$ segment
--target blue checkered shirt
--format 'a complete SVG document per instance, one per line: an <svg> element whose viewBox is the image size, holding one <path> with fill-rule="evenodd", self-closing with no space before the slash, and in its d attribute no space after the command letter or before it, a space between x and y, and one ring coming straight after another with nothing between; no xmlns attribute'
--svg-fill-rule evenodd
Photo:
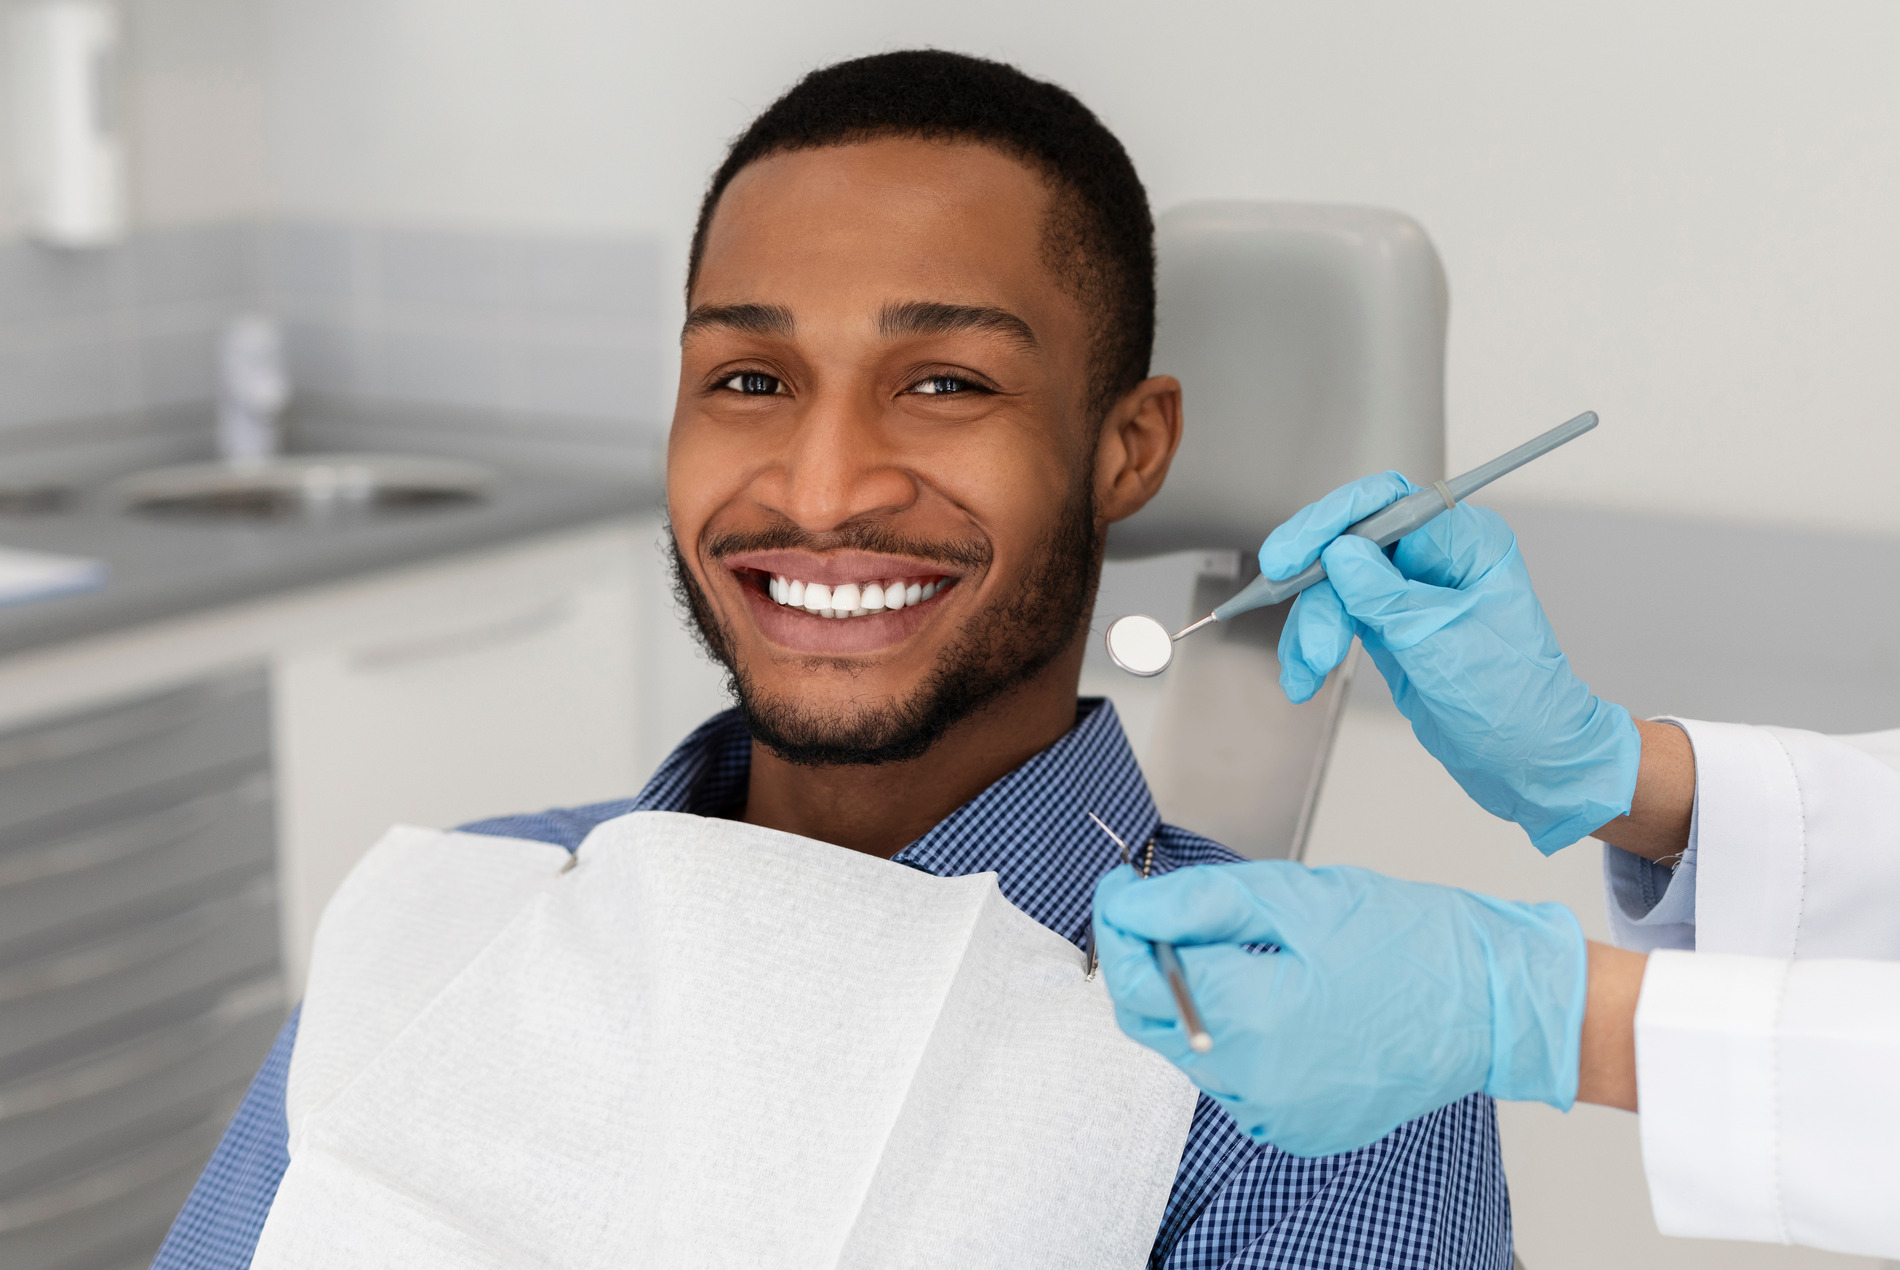
<svg viewBox="0 0 1900 1270"><path fill-rule="evenodd" d="M1476 1094L1415 1121L1365 1149L1333 1157L1302 1159L1250 1141L1214 1101L1200 1097L1149 1264L1159 1270L1201 1270L1279 1267L1318 1270L1508 1270L1512 1260L1510 1217L1493 1104ZM1234 853L1198 835L1162 823L1111 704L1084 699L1074 728L1062 739L989 787L893 858L940 877L995 871L1004 896L1030 916L1077 944L1085 942L1093 884L1119 861L1116 850L1083 816L1093 809L1131 843L1155 838L1154 871L1240 859ZM298 1022L292 1015L158 1255L154 1270L240 1270L247 1267L288 1161L285 1080ZM485 821L464 827L468 832L537 840L576 849L594 825L640 809L735 815L745 803L752 740L737 713L728 711L703 724L668 757L636 799Z"/></svg>

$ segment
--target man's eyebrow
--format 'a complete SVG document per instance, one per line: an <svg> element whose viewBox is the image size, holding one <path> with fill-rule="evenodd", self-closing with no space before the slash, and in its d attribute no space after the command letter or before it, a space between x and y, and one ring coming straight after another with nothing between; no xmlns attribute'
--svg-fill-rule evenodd
<svg viewBox="0 0 1900 1270"><path fill-rule="evenodd" d="M787 336L793 333L795 323L791 309L778 305L745 303L726 305L704 305L695 307L689 312L681 332L682 341L698 331L721 328L746 334Z"/></svg>
<svg viewBox="0 0 1900 1270"><path fill-rule="evenodd" d="M888 305L881 311L879 323L880 333L886 337L940 334L963 331L987 331L1001 334L1028 350L1038 349L1039 343L1030 325L1014 314L998 307L962 305L938 302L913 301Z"/></svg>

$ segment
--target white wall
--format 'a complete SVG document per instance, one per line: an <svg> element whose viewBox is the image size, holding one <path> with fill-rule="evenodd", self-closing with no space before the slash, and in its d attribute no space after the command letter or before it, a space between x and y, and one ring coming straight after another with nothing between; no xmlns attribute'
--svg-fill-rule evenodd
<svg viewBox="0 0 1900 1270"><path fill-rule="evenodd" d="M136 227L171 226L246 218L268 210L273 202L267 158L266 44L263 11L256 0L122 0L125 28L124 98L130 155L129 202ZM20 229L12 154L11 55L4 50L7 24L0 21L0 241L17 237ZM8 0L0 5L1 16L24 0Z"/></svg>
<svg viewBox="0 0 1900 1270"><path fill-rule="evenodd" d="M1598 2L1528 6L1502 3L1058 2L869 3L833 0L637 4L621 0L266 0L272 25L278 177L286 211L308 217L662 235L678 256L698 193L725 141L805 67L867 51L926 42L1008 58L1074 88L1123 136L1160 207L1185 199L1232 196L1388 204L1416 214L1436 237L1452 279L1451 462L1465 465L1587 406L1603 413L1605 429L1564 456L1512 479L1514 496L1900 531L1884 474L1900 460L1894 344L1900 329L1900 78L1890 73L1900 10L1875 0L1806 5Z"/></svg>
<svg viewBox="0 0 1900 1270"><path fill-rule="evenodd" d="M132 211L137 224L164 225L245 218L269 212L275 204L270 181L265 13L257 0L133 0L126 4L132 122Z"/></svg>

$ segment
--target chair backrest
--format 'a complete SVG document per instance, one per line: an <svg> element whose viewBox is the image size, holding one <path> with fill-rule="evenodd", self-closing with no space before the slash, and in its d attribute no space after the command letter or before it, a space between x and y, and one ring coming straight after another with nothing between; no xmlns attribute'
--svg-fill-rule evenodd
<svg viewBox="0 0 1900 1270"><path fill-rule="evenodd" d="M1162 492L1150 506L1112 531L1083 688L1113 697L1165 817L1257 858L1300 855L1350 678L1350 662L1311 703L1293 708L1278 690L1275 647L1286 608L1247 614L1180 644L1174 667L1156 680L1136 680L1110 667L1098 633L1123 612L1147 612L1177 626L1203 614L1258 572L1252 557L1266 532L1317 495L1365 473L1393 467L1422 482L1444 476L1443 373L1447 294L1442 265L1425 231L1407 216L1378 209L1278 203L1220 202L1184 205L1158 218L1158 332L1153 367L1183 382L1186 424L1183 444Z"/></svg>

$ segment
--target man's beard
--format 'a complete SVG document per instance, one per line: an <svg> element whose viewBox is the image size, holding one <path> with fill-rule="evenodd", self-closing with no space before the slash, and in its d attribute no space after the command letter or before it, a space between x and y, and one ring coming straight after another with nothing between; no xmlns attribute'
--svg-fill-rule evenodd
<svg viewBox="0 0 1900 1270"><path fill-rule="evenodd" d="M1038 563L1011 596L975 614L909 698L827 714L763 692L738 660L732 641L669 531L676 596L691 616L703 646L727 670L728 684L753 737L785 762L814 767L900 763L921 757L954 726L1039 673L1069 646L1092 606L1103 545L1094 518L1091 483L1084 477L1070 491L1056 524L1035 552ZM800 548L817 551L851 549L904 555L968 570L990 563L991 549L983 542L938 543L908 538L869 522L815 535L787 524L763 531L721 535L708 544L707 553L714 561L742 551Z"/></svg>

